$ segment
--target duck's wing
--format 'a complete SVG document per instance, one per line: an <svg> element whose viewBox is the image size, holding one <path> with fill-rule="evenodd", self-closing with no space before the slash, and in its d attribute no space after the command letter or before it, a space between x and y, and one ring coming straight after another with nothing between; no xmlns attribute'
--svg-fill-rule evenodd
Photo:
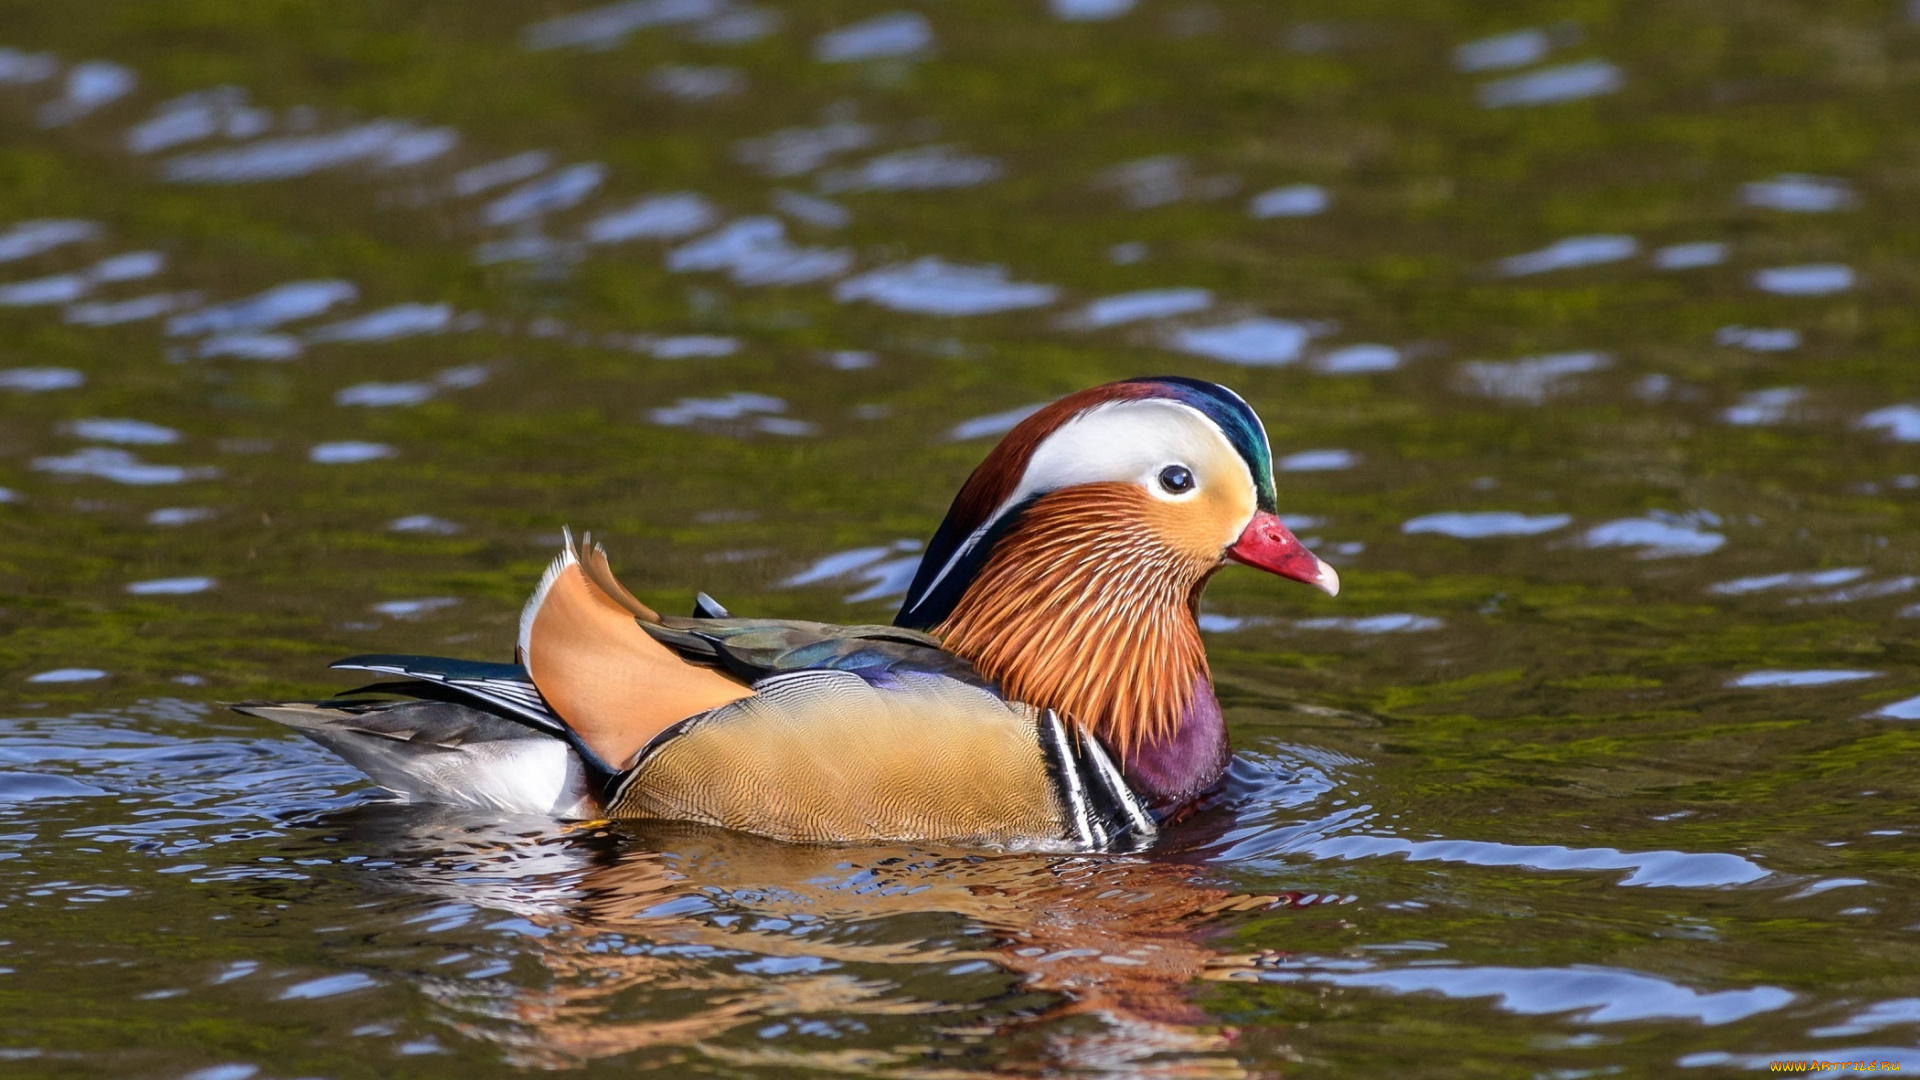
<svg viewBox="0 0 1920 1080"><path fill-rule="evenodd" d="M817 669L772 675L755 683L755 695L688 719L660 735L608 792L609 816L696 821L799 842L939 841L1044 850L1133 850L1152 841L1155 825L1095 740L1073 737L1054 713L1003 700L986 688L944 675L895 667L877 681L858 671Z"/></svg>
<svg viewBox="0 0 1920 1080"><path fill-rule="evenodd" d="M896 672L940 674L987 690L993 687L965 660L942 649L938 640L926 634L885 625L843 625L793 620L722 617L665 618L640 619L641 630L689 661L715 666L750 684L777 675L810 670L834 670L860 673L871 681L884 679Z"/></svg>
<svg viewBox="0 0 1920 1080"><path fill-rule="evenodd" d="M690 662L640 629L642 621L660 617L620 586L608 569L604 552L589 542L581 552L567 533L563 547L522 612L517 656L545 701L600 758L618 767L665 729L685 718L752 695L750 687L712 666Z"/></svg>
<svg viewBox="0 0 1920 1080"><path fill-rule="evenodd" d="M337 670L358 670L403 676L409 683L379 686L381 690L394 689L422 699L441 697L434 689L507 713L512 719L548 734L564 738L571 734L560 717L547 705L522 665L403 654L362 654L336 661L330 667Z"/></svg>

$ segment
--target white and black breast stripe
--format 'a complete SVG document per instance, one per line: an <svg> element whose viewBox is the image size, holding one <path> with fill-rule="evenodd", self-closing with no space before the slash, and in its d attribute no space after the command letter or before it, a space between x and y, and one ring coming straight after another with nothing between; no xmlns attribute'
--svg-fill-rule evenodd
<svg viewBox="0 0 1920 1080"><path fill-rule="evenodd" d="M1050 775L1055 783L1070 826L1075 832L1075 838L1087 850L1101 850L1105 847L1106 834L1092 813L1076 758L1070 745L1062 722L1054 710L1045 709L1040 719L1039 729L1043 750L1048 760Z"/></svg>
<svg viewBox="0 0 1920 1080"><path fill-rule="evenodd" d="M1128 827L1120 835L1131 837L1138 845L1128 850L1139 850L1151 844L1157 837L1157 825L1101 744L1095 739L1088 737L1082 740L1085 755L1091 764L1091 776L1105 792L1113 808L1125 821Z"/></svg>
<svg viewBox="0 0 1920 1080"><path fill-rule="evenodd" d="M1059 715L1050 709L1042 711L1038 727L1041 746L1073 839L1088 851L1141 851L1157 839L1157 826L1099 742L1083 732L1071 737Z"/></svg>

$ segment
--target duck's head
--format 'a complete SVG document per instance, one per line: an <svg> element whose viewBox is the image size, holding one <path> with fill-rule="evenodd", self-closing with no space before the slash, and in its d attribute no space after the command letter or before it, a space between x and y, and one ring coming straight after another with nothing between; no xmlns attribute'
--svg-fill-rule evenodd
<svg viewBox="0 0 1920 1080"><path fill-rule="evenodd" d="M1299 543L1278 517L1269 443L1257 414L1231 389L1199 380L1166 376L1123 381L1081 391L1043 408L1014 428L967 480L930 545L895 622L932 631L1020 700L1058 709L1127 752L1140 742L1170 737L1207 666L1194 621L1200 591L1211 574L1232 560L1337 593L1338 574Z"/></svg>

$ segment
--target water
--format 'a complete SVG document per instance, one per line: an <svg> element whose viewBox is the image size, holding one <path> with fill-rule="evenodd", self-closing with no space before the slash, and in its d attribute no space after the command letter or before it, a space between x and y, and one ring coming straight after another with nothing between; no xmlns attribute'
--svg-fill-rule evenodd
<svg viewBox="0 0 1920 1080"><path fill-rule="evenodd" d="M1920 28L1897 1L1770 5L1053 3L829 6L697 0L383 6L0 1L0 1060L8 1076L519 1076L526 1068L728 1076L1720 1076L1790 1059L1920 1061L1920 772L1920 542L1911 94ZM332 658L376 650L506 658L518 607L567 525L594 529L637 594L677 611L705 589L737 613L884 620L960 479L1034 405L1094 382L1150 371L1224 380L1256 404L1274 439L1284 514L1346 582L1339 599L1229 569L1214 581L1202 619L1238 753L1225 789L1145 857L1045 859L930 849L803 849L692 828L566 827L393 806L326 752L220 702L329 693Z"/></svg>

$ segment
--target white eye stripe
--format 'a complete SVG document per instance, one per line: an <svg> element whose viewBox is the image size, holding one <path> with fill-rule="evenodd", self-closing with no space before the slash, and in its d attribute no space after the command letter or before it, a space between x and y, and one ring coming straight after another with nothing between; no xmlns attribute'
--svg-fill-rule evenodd
<svg viewBox="0 0 1920 1080"><path fill-rule="evenodd" d="M1210 484L1239 484L1245 487L1251 507L1258 499L1253 473L1215 422L1191 406L1165 399L1134 399L1096 405L1066 421L1037 445L1018 484L993 512L960 544L908 610L917 610L1007 512L1034 496L1088 483L1111 482L1135 483L1162 501L1186 502ZM1170 463L1183 465L1193 472L1193 489L1177 494L1163 490L1157 477Z"/></svg>
<svg viewBox="0 0 1920 1080"><path fill-rule="evenodd" d="M1253 478L1226 437L1206 414L1182 403L1157 398L1107 403L1092 408L1066 422L1037 446L1016 489L995 512L995 517L1031 496L1088 483L1105 482L1135 483L1159 497L1167 497L1157 481L1161 470L1176 463L1193 471L1197 485L1212 482L1244 482L1252 492Z"/></svg>

